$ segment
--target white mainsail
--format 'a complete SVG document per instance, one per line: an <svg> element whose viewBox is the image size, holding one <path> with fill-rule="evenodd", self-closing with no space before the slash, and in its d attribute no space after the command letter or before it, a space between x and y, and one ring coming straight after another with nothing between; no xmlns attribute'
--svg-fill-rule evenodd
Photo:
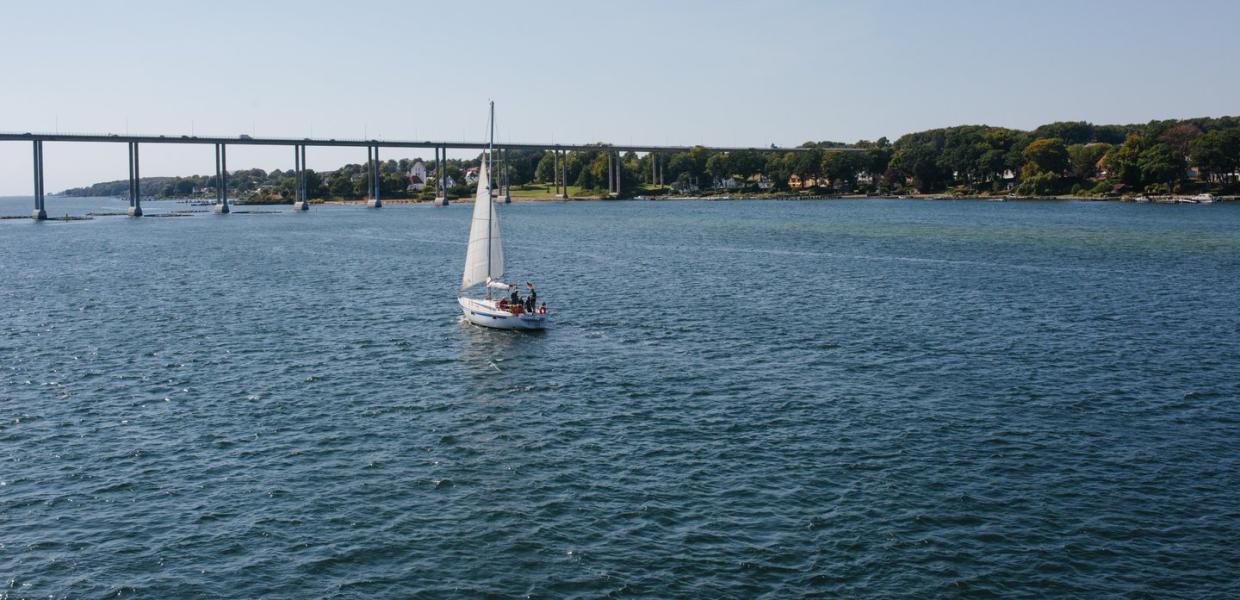
<svg viewBox="0 0 1240 600"><path fill-rule="evenodd" d="M498 279L504 272L503 252L499 220L495 206L492 202L487 161L483 159L479 172L478 184L472 218L470 235L461 287L462 291L491 279Z"/></svg>

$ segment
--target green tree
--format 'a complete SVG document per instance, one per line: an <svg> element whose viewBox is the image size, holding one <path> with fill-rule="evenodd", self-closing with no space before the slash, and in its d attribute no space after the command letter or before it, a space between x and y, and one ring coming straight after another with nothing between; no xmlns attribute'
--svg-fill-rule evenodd
<svg viewBox="0 0 1240 600"><path fill-rule="evenodd" d="M994 182L999 180L1005 171L1018 172L1023 158L1019 152L1024 147L1019 147L1022 137L1018 132L1002 128L992 128L981 135L982 152L978 155L975 171L983 181Z"/></svg>
<svg viewBox="0 0 1240 600"><path fill-rule="evenodd" d="M824 152L822 172L828 177L835 188L844 191L852 191L856 186L858 174L867 170L868 158L863 152L855 152L831 151Z"/></svg>
<svg viewBox="0 0 1240 600"><path fill-rule="evenodd" d="M1040 196L1053 195L1060 191L1062 184L1062 179L1056 174L1049 172L1038 172L1025 178L1015 190L1016 194Z"/></svg>
<svg viewBox="0 0 1240 600"><path fill-rule="evenodd" d="M349 198L354 197L354 190L352 182L349 176L338 169L332 176L327 184L328 194L332 197Z"/></svg>
<svg viewBox="0 0 1240 600"><path fill-rule="evenodd" d="M1063 140L1059 138L1041 138L1033 141L1023 150L1022 155L1026 162L1027 168L1032 167L1029 174L1048 173L1061 176L1066 170L1068 165L1068 154Z"/></svg>
<svg viewBox="0 0 1240 600"><path fill-rule="evenodd" d="M1160 134L1157 139L1161 142L1166 144L1177 154L1182 158L1186 157L1189 153L1190 146L1193 141L1202 135L1202 131L1195 125L1188 123L1179 123L1170 127Z"/></svg>
<svg viewBox="0 0 1240 600"><path fill-rule="evenodd" d="M679 152L671 155L667 163L665 173L665 180L670 181L679 181L682 174L686 175L691 179L701 180L705 173L705 162L699 167L695 158L690 152Z"/></svg>
<svg viewBox="0 0 1240 600"><path fill-rule="evenodd" d="M1211 131L1195 139L1190 143L1189 150L1193 162L1204 175L1207 180L1222 182L1232 180L1236 171L1240 169L1240 129L1223 129Z"/></svg>
<svg viewBox="0 0 1240 600"><path fill-rule="evenodd" d="M938 160L943 169L952 174L953 179L958 179L970 184L980 177L985 177L985 173L979 169L980 158L987 150L984 136L989 128L978 126L963 126L950 128L943 130L943 145Z"/></svg>
<svg viewBox="0 0 1240 600"><path fill-rule="evenodd" d="M1056 122L1040 126L1031 133L1035 139L1044 138L1057 138L1070 145L1079 144L1083 145L1095 141L1095 127L1088 122L1080 121L1078 122Z"/></svg>
<svg viewBox="0 0 1240 600"><path fill-rule="evenodd" d="M823 151L816 148L806 151L793 154L794 160L794 172L803 178L811 177L815 178L823 173Z"/></svg>
<svg viewBox="0 0 1240 600"><path fill-rule="evenodd" d="M865 171L876 179L884 175L888 170L892 158L893 150L890 143L886 137L880 137L878 140L872 143L864 141L859 142L857 146L865 148Z"/></svg>
<svg viewBox="0 0 1240 600"><path fill-rule="evenodd" d="M786 190L788 179L794 171L793 153L769 153L765 155L765 160L763 171L770 180L774 187L779 190Z"/></svg>
<svg viewBox="0 0 1240 600"><path fill-rule="evenodd" d="M1069 170L1074 177L1081 179L1089 179L1096 176L1098 163L1113 146L1103 143L1091 143L1089 144L1074 144L1067 147Z"/></svg>
<svg viewBox="0 0 1240 600"><path fill-rule="evenodd" d="M1178 182L1182 179L1185 168L1183 160L1170 145L1160 142L1142 151L1139 156L1138 163L1143 182L1147 184L1158 183L1165 183L1169 191L1174 191Z"/></svg>
<svg viewBox="0 0 1240 600"><path fill-rule="evenodd" d="M760 152L748 150L739 150L729 154L728 159L729 166L734 173L745 179L762 172L764 165L764 159Z"/></svg>
<svg viewBox="0 0 1240 600"><path fill-rule="evenodd" d="M722 180L732 175L728 154L720 152L712 155L706 160L706 171L713 180Z"/></svg>
<svg viewBox="0 0 1240 600"><path fill-rule="evenodd" d="M322 175L316 171L311 169L306 169L305 174L306 194L308 198L321 198L325 196L327 191Z"/></svg>
<svg viewBox="0 0 1240 600"><path fill-rule="evenodd" d="M1136 132L1127 136L1124 143L1108 152L1104 162L1109 172L1111 178L1131 187L1138 188L1142 187L1142 176L1140 164L1140 156L1146 146L1145 138Z"/></svg>
<svg viewBox="0 0 1240 600"><path fill-rule="evenodd" d="M921 192L933 192L942 190L951 178L951 173L941 165L938 159L942 146L942 130L904 135L895 144L890 167L894 176L912 178L914 186Z"/></svg>
<svg viewBox="0 0 1240 600"><path fill-rule="evenodd" d="M575 184L584 190L605 189L607 180L607 154L600 152L583 152L575 156L579 165Z"/></svg>
<svg viewBox="0 0 1240 600"><path fill-rule="evenodd" d="M394 198L404 198L407 194L408 179L394 168L390 170L381 170L380 179L380 191L381 197Z"/></svg>

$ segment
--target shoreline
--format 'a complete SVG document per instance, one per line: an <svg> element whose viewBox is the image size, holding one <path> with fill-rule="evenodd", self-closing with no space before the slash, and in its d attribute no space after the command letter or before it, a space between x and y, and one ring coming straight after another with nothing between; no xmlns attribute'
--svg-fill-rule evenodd
<svg viewBox="0 0 1240 600"><path fill-rule="evenodd" d="M1039 196L991 195L956 195L943 193L886 195L848 194L808 195L740 193L736 194L667 195L650 196L640 195L618 198L595 195L572 196L566 199L547 195L532 195L512 198L512 203L587 202L622 201L682 201L691 200L714 201L743 200L767 201L790 200L815 201L848 200L908 200L929 201L966 200L992 202L1054 201L1075 202L1105 202L1138 203L1135 197L1105 197L1074 195ZM336 205L343 206L366 205L367 199L313 198L308 201L313 205ZM1200 203L1189 200L1176 200L1185 196L1151 196L1144 202L1155 204ZM398 205L433 204L432 200L402 198L383 199L383 204ZM239 202L234 200L229 203L235 206L258 207L292 206L292 202L266 203ZM1221 204L1240 202L1240 195L1215 196L1212 203ZM175 198L147 199L147 201L184 203L196 199ZM472 196L450 199L450 204L473 204L474 200Z"/></svg>
<svg viewBox="0 0 1240 600"><path fill-rule="evenodd" d="M1104 202L1139 203L1135 198L1070 195L1044 196L1001 196L933 194L873 195L856 194L840 195L787 195L765 194L714 194L710 195L686 195L634 196L618 198L610 198L596 195L571 197L566 199L552 196L513 197L511 203L572 202L695 200L712 201L743 200L793 200L816 201L847 200L911 200L928 201L967 200L991 202L1057 201L1070 202ZM311 204L352 205L365 205L367 200L323 199L310 199ZM383 200L384 204L404 205L433 204L431 200L393 199ZM1148 199L1150 204L1198 203L1194 202L1177 202L1176 197L1168 196L1159 196ZM1240 201L1240 196L1216 196L1212 203L1230 203ZM473 196L448 200L452 204L474 204Z"/></svg>

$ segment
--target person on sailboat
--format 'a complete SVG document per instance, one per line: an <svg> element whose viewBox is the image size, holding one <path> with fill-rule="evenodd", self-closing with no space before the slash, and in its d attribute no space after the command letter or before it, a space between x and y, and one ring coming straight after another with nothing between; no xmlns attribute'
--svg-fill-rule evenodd
<svg viewBox="0 0 1240 600"><path fill-rule="evenodd" d="M536 306L537 295L536 291L534 287L531 283L527 281L527 286L529 293L527 300L527 312L533 312Z"/></svg>
<svg viewBox="0 0 1240 600"><path fill-rule="evenodd" d="M513 307L521 306L521 300L517 290L516 284L510 286L511 290L510 303Z"/></svg>

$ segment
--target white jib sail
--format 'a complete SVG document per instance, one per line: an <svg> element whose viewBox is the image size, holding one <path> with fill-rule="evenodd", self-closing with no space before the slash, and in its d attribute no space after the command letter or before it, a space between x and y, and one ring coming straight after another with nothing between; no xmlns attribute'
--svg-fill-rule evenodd
<svg viewBox="0 0 1240 600"><path fill-rule="evenodd" d="M498 279L504 272L503 254L499 220L492 200L485 157L480 167L477 191L473 213L461 289L466 289L490 279Z"/></svg>

